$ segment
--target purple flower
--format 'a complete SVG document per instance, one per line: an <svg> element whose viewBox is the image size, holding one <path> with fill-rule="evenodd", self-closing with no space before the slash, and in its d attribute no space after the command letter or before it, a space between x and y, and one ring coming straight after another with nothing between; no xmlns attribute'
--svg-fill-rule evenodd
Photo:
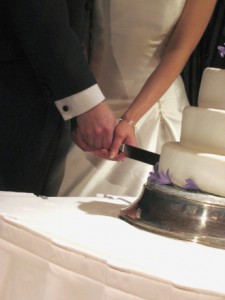
<svg viewBox="0 0 225 300"><path fill-rule="evenodd" d="M221 57L224 58L225 54L225 47L223 46L218 46L217 48ZM225 46L225 43L224 44Z"/></svg>
<svg viewBox="0 0 225 300"><path fill-rule="evenodd" d="M158 164L157 162L154 166L154 172L150 172L150 181L156 183L164 185L168 185L172 184L172 181L170 177L169 170L169 168L166 173L166 175L164 172L160 172L159 174L158 168Z"/></svg>
<svg viewBox="0 0 225 300"><path fill-rule="evenodd" d="M158 183L164 185L168 185L173 184L169 173L169 169L167 169L166 174L163 172L160 173L160 177L158 181Z"/></svg>
<svg viewBox="0 0 225 300"><path fill-rule="evenodd" d="M200 190L196 183L191 179L186 179L186 184L181 187L188 190Z"/></svg>
<svg viewBox="0 0 225 300"><path fill-rule="evenodd" d="M172 181L169 169L167 169L166 173L158 171L159 167L159 165L157 162L154 166L154 172L150 172L149 181L157 184L164 185L174 185L174 183ZM199 190L200 192L200 188L197 185L192 179L189 178L185 180L187 182L181 188L188 190Z"/></svg>
<svg viewBox="0 0 225 300"><path fill-rule="evenodd" d="M159 163L157 162L154 166L154 172L150 172L150 181L155 182L157 182L158 179L159 181L160 175L158 171Z"/></svg>

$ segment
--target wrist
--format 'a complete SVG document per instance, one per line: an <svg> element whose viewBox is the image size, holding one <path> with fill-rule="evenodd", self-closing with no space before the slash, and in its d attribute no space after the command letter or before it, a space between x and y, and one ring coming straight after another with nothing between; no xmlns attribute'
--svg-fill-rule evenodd
<svg viewBox="0 0 225 300"><path fill-rule="evenodd" d="M122 115L120 119L119 118L119 122L125 122L131 126L135 129L135 127L136 123L131 119L126 116L127 115Z"/></svg>

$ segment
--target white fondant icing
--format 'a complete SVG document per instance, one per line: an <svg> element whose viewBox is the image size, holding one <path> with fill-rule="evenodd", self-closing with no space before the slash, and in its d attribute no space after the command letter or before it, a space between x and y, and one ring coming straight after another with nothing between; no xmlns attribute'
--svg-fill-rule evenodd
<svg viewBox="0 0 225 300"><path fill-rule="evenodd" d="M225 197L225 70L210 68L206 68L203 74L199 95L198 107L189 107L185 108L183 116L181 135L181 141L168 143L163 146L159 163L159 172L166 173L168 169L170 177L173 183L181 187L185 185L187 179L191 179L202 191L220 196Z"/></svg>
<svg viewBox="0 0 225 300"><path fill-rule="evenodd" d="M186 147L191 149L214 154L225 155L225 110L220 110L210 109L195 107L186 107L184 110L182 123L181 136L181 144Z"/></svg>
<svg viewBox="0 0 225 300"><path fill-rule="evenodd" d="M207 108L224 109L225 111L225 70L223 69L211 68L206 68L203 73L199 92L198 101L198 106Z"/></svg>
<svg viewBox="0 0 225 300"><path fill-rule="evenodd" d="M159 172L165 172L169 169L170 176L173 183L181 187L185 185L187 179L192 179L199 188L203 191L212 194L219 195L225 197L225 156L199 152L182 146L179 142L171 142L164 145L162 151L159 164Z"/></svg>

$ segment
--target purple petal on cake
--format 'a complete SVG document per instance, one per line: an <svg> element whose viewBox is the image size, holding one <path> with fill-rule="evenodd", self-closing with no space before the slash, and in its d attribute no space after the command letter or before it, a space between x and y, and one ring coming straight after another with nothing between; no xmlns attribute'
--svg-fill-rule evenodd
<svg viewBox="0 0 225 300"><path fill-rule="evenodd" d="M157 162L154 166L154 172L150 172L150 174L149 178L150 182L155 182L153 183L164 185L168 185L173 184L169 173L169 168L166 172L166 175L164 172L160 172L160 174L158 170L159 166L159 165Z"/></svg>
<svg viewBox="0 0 225 300"><path fill-rule="evenodd" d="M153 172L150 172L150 181L153 182L157 182L158 181L160 177L158 176L160 175Z"/></svg>
<svg viewBox="0 0 225 300"><path fill-rule="evenodd" d="M218 46L217 48L221 57L224 58L225 54L225 47L221 46ZM224 44L225 46L225 43Z"/></svg>
<svg viewBox="0 0 225 300"><path fill-rule="evenodd" d="M160 173L160 177L158 181L156 182L163 185L168 185L173 184L169 173L169 169L167 169L166 174L163 172Z"/></svg>
<svg viewBox="0 0 225 300"><path fill-rule="evenodd" d="M186 179L186 184L181 187L188 190L200 190L200 189L197 185L193 180L189 178L190 179Z"/></svg>
<svg viewBox="0 0 225 300"><path fill-rule="evenodd" d="M158 161L154 166L154 172L150 172L150 181L155 182L156 182L160 179L160 175L158 171L158 165L159 167Z"/></svg>

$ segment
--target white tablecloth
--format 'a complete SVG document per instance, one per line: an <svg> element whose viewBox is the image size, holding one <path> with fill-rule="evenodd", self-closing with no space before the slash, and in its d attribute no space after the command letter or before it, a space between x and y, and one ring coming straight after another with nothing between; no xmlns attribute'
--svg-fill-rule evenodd
<svg viewBox="0 0 225 300"><path fill-rule="evenodd" d="M170 239L147 232L132 226L117 217L119 210L135 199L103 198L51 198L45 199L29 194L20 194L0 192L0 300L136 300L140 299L169 300L184 300L197 299L212 300L225 299L225 251L197 244Z"/></svg>

